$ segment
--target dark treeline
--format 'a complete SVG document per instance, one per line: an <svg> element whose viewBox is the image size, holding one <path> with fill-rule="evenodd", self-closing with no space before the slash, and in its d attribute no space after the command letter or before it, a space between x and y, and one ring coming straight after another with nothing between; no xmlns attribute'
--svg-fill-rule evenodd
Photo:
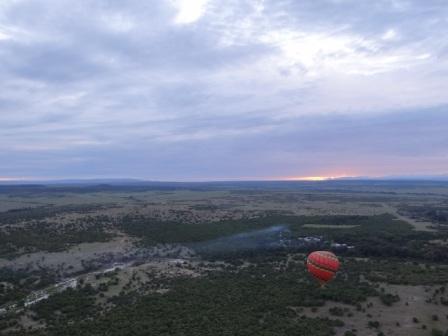
<svg viewBox="0 0 448 336"><path fill-rule="evenodd" d="M84 287L56 295L34 307L35 318L49 326L44 330L21 334L24 335L93 335L148 335L149 330L151 335L272 335L302 335L329 336L334 334L333 327L343 325L342 321L337 320L308 318L301 314L301 307L321 307L326 300L330 300L352 304L354 308L365 301L367 297L380 295L376 287L359 281L358 275L349 271L343 271L331 287L320 289L317 283L307 275L300 259L286 264L282 256L271 255L271 258L265 259L247 268L228 266L226 270L210 273L207 277L196 279L175 279L170 282L170 291L164 294L151 293L146 295L126 294L112 299L114 307L104 313L104 309L91 306L92 297L99 292Z"/></svg>
<svg viewBox="0 0 448 336"><path fill-rule="evenodd" d="M106 232L104 227L93 225L86 227L78 227L74 225L65 227L58 230L51 226L45 224L45 221L39 221L30 226L24 227L18 227L12 228L7 231L0 231L0 257L7 258L12 257L18 254L28 253L36 251L45 251L52 252L64 250L70 247L81 243L90 242L99 242L111 240L112 234Z"/></svg>
<svg viewBox="0 0 448 336"><path fill-rule="evenodd" d="M63 214L77 213L80 214L86 214L99 209L104 208L108 205L96 205L85 204L81 205L75 205L53 206L46 206L32 207L16 209L12 209L4 212L0 212L0 226L9 225L24 222L41 220L54 217ZM107 206L110 207L111 205Z"/></svg>
<svg viewBox="0 0 448 336"><path fill-rule="evenodd" d="M200 254L211 254L202 245L191 244L215 239L255 230L260 230L274 226L282 225L288 228L288 231L283 233L282 239L289 243L284 249L297 252L307 252L317 247L326 248L331 248L330 242L345 244L355 246L350 250L341 250L337 253L351 256L372 257L396 257L416 259L439 262L448 262L448 246L428 243L434 239L448 239L448 233L414 231L411 225L388 214L373 216L297 216L272 214L256 218L233 220L226 220L210 223L188 224L177 222L164 222L143 216L126 216L117 224L120 229L128 234L142 239L141 243L148 246L160 243L190 243L191 247L201 246ZM298 237L315 236L323 237L323 241L320 246L310 245L301 246L293 243ZM304 226L305 224L334 225L334 230L330 227L321 228ZM253 252L238 248L233 254L238 255ZM220 251L213 251L217 256L221 255ZM346 228L338 228L339 225L344 226L351 226ZM261 249L266 247L261 245Z"/></svg>

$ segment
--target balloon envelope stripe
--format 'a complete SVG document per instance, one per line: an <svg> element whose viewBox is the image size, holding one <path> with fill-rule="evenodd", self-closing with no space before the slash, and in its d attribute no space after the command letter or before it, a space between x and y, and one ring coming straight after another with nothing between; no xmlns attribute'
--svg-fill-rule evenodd
<svg viewBox="0 0 448 336"><path fill-rule="evenodd" d="M334 273L330 271L324 270L315 266L311 264L310 264L308 268L315 278L325 281L325 282L330 280L334 277Z"/></svg>
<svg viewBox="0 0 448 336"><path fill-rule="evenodd" d="M318 268L329 272L333 272L333 273L337 271L337 269L333 267L329 267L326 265L322 265L321 263L317 263L312 260L309 259L308 262L309 263L313 265L313 266Z"/></svg>
<svg viewBox="0 0 448 336"><path fill-rule="evenodd" d="M312 262L316 265L330 270L333 271L337 271L339 267L339 263L338 261L333 259L329 259L323 256L319 255L311 255L308 257L308 261Z"/></svg>
<svg viewBox="0 0 448 336"><path fill-rule="evenodd" d="M312 263L311 262L309 266L313 268L322 272L325 272L329 274L334 275L335 273L335 272L318 266Z"/></svg>
<svg viewBox="0 0 448 336"><path fill-rule="evenodd" d="M334 260L338 262L338 260L336 256L332 253L326 252L319 252L321 251L315 253L325 258L329 258Z"/></svg>

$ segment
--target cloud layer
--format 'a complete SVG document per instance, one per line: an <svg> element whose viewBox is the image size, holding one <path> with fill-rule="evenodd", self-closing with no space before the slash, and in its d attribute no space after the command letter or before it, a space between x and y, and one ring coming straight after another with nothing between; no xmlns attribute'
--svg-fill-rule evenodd
<svg viewBox="0 0 448 336"><path fill-rule="evenodd" d="M351 0L225 0L79 1L57 0L3 0L0 6L0 176L59 177L134 177L169 180L231 178L272 178L296 176L337 175L439 174L448 172L448 4L444 1L379 0L374 2Z"/></svg>

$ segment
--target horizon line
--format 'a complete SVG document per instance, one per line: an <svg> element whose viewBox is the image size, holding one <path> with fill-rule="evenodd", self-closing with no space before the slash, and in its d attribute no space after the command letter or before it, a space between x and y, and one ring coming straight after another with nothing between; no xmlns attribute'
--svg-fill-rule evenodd
<svg viewBox="0 0 448 336"><path fill-rule="evenodd" d="M95 181L99 183L114 182L130 183L134 182L159 183L205 183L248 182L315 182L348 181L435 181L448 181L448 174L440 174L438 175L414 175L366 176L352 176L330 177L321 176L299 177L257 178L227 178L193 179L154 179L127 177L98 177L76 178L32 178L0 177L0 184L16 184L14 185L35 184L69 183L72 184L87 182L95 183Z"/></svg>

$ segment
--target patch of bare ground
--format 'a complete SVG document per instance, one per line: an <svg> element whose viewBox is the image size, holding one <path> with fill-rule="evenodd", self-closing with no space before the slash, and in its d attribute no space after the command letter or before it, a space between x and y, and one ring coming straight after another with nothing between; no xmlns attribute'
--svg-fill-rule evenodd
<svg viewBox="0 0 448 336"><path fill-rule="evenodd" d="M100 294L97 299L98 303L106 304L109 298L122 294L135 291L143 294L152 292L163 293L167 292L169 288L166 283L166 279L181 277L188 277L193 278L202 276L206 271L213 270L222 270L223 263L216 263L176 258L167 258L165 259L157 259L139 265L126 267L125 268L112 270L108 272L97 272L86 275L79 278L83 283L87 283L100 290Z"/></svg>
<svg viewBox="0 0 448 336"><path fill-rule="evenodd" d="M448 240L444 239L446 240L439 239L436 239L428 241L432 244L446 246L448 246Z"/></svg>
<svg viewBox="0 0 448 336"><path fill-rule="evenodd" d="M97 259L102 256L107 255L125 255L134 249L134 239L126 236L121 236L107 242L83 243L73 247L65 251L55 252L46 252L42 251L33 253L25 254L11 260L4 259L0 259L0 267L8 267L16 269L24 269L33 270L42 268L73 272L81 271L83 268L83 263L88 260Z"/></svg>
<svg viewBox="0 0 448 336"><path fill-rule="evenodd" d="M347 331L352 330L356 330L356 335L369 336L376 336L381 330L385 335L398 336L425 336L430 335L433 328L445 331L448 330L448 310L446 306L434 302L430 303L427 301L433 297L434 292L439 286L424 286L383 285L386 291L390 293L399 295L400 301L394 303L390 306L385 306L378 297L371 298L366 302L361 305L360 310L353 306L329 301L322 307L320 307L316 310L311 308L297 309L298 313L311 317L323 317L337 318L343 321L345 325L337 329L337 335L342 336ZM336 316L329 311L337 307L344 309L343 316ZM379 323L378 328L374 327L377 321Z"/></svg>
<svg viewBox="0 0 448 336"><path fill-rule="evenodd" d="M433 232L438 231L431 227L435 224L429 222L419 221L412 218L399 213L397 209L391 205L383 203L383 208L386 212L391 214L397 218L398 220L402 220L412 225L416 231L424 231Z"/></svg>
<svg viewBox="0 0 448 336"><path fill-rule="evenodd" d="M33 313L29 311L25 312L27 313L21 315L19 318L19 325L25 329L31 329L35 330L38 329L45 328L45 325L43 321L36 321L33 317Z"/></svg>
<svg viewBox="0 0 448 336"><path fill-rule="evenodd" d="M243 209L247 211L282 211L292 213L299 216L330 215L364 215L368 216L373 215L378 215L385 212L379 207L372 207L371 205L360 202L336 202L333 200L313 200L301 199L296 194L296 198L275 199L276 198L266 199L255 202L249 198L240 204L239 209Z"/></svg>

